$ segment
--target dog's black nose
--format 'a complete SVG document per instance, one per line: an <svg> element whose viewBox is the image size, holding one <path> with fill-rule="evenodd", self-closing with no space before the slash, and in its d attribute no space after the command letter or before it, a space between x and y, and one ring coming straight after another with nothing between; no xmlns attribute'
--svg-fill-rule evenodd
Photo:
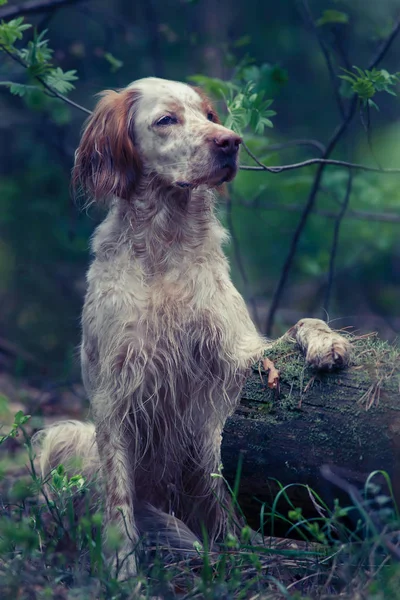
<svg viewBox="0 0 400 600"><path fill-rule="evenodd" d="M239 146L242 140L242 138L238 135L233 132L228 133L224 133L213 138L213 140L216 146L226 154L235 154L238 152Z"/></svg>

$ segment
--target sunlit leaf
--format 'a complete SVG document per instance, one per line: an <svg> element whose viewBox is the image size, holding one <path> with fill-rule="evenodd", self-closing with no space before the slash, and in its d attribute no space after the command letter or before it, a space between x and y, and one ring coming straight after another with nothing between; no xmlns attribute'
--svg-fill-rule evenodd
<svg viewBox="0 0 400 600"><path fill-rule="evenodd" d="M349 15L341 11L336 10L332 9L328 9L323 12L321 17L316 21L316 26L321 26L327 24L338 23L347 24L349 21Z"/></svg>

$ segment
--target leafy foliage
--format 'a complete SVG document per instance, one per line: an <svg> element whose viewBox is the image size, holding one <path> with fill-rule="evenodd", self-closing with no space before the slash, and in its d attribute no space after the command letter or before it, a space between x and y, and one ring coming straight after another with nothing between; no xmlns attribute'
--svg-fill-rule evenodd
<svg viewBox="0 0 400 600"><path fill-rule="evenodd" d="M263 135L265 127L273 127L273 124L269 117L277 115L275 111L269 109L273 101L264 99L264 92L255 92L256 86L254 83L248 83L242 90L236 93L232 90L229 98L226 99L228 115L225 121L225 126L241 134L248 126L258 135Z"/></svg>
<svg viewBox="0 0 400 600"><path fill-rule="evenodd" d="M22 84L14 82L8 81L0 81L0 86L4 86L9 88L11 94L21 97L25 96L31 91L38 90L37 86L31 85Z"/></svg>
<svg viewBox="0 0 400 600"><path fill-rule="evenodd" d="M396 93L393 88L396 86L400 79L400 72L391 74L384 69L379 70L375 68L371 70L363 70L356 66L352 66L356 73L343 69L347 75L341 75L340 78L349 83L353 92L359 97L363 104L371 106L379 110L377 105L372 99L377 92L383 91L396 97Z"/></svg>
<svg viewBox="0 0 400 600"><path fill-rule="evenodd" d="M76 70L72 70L64 72L58 67L49 72L46 78L46 83L53 89L57 91L62 94L66 94L70 92L75 86L71 83L79 78L76 75Z"/></svg>
<svg viewBox="0 0 400 600"><path fill-rule="evenodd" d="M225 126L241 134L247 130L253 132L257 135L263 135L266 127L272 128L273 124L270 118L276 115L275 111L270 109L273 100L266 98L267 90L274 86L284 84L287 79L285 71L267 64L261 66L249 65L246 59L236 70L236 75L232 80L226 81L201 75L191 76L192 80L198 83L212 95L216 97L223 97L226 105L227 115L224 122Z"/></svg>
<svg viewBox="0 0 400 600"><path fill-rule="evenodd" d="M54 96L58 94L67 94L75 87L72 82L77 80L76 70L63 71L60 67L54 67L52 63L53 50L49 46L49 40L45 38L47 30L43 30L39 35L35 30L33 38L25 47L17 48L16 42L22 40L24 32L32 26L23 22L25 20L21 17L5 23L4 20L0 26L0 45L6 53L26 69L26 73L30 81L36 81L36 85L11 82L0 82L3 85L9 87L11 93L23 97L31 97L35 90L46 94L53 92Z"/></svg>
<svg viewBox="0 0 400 600"><path fill-rule="evenodd" d="M2 21L0 24L0 46L3 46L7 50L11 51L14 49L14 45L17 40L22 40L24 32L32 26L32 25L24 23L24 17L20 17L7 22Z"/></svg>

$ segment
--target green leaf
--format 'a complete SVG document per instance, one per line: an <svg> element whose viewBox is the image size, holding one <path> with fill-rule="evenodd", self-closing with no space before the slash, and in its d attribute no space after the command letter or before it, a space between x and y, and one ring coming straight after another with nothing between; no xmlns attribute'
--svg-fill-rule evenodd
<svg viewBox="0 0 400 600"><path fill-rule="evenodd" d="M201 75L197 75L189 79L200 85L209 93L218 97L222 96L225 100L228 114L225 121L225 126L241 134L248 127L258 135L262 135L266 127L274 126L269 118L275 115L275 111L268 110L274 100L265 99L266 89L261 84L265 77L270 77L271 65L263 65L261 68L247 65L240 72L241 82L226 82L216 78L211 78Z"/></svg>
<svg viewBox="0 0 400 600"><path fill-rule="evenodd" d="M110 65L110 69L113 73L117 71L122 67L124 63L120 60L113 56L110 52L105 52L104 57L106 60Z"/></svg>
<svg viewBox="0 0 400 600"><path fill-rule="evenodd" d="M11 94L22 97L26 96L29 91L36 90L38 89L37 86L22 84L9 81L0 81L0 85L4 86L9 88Z"/></svg>
<svg viewBox="0 0 400 600"><path fill-rule="evenodd" d="M326 24L337 23L347 24L349 21L349 15L341 11L336 10L332 9L329 9L324 11L321 17L316 21L316 25L319 27Z"/></svg>
<svg viewBox="0 0 400 600"><path fill-rule="evenodd" d="M14 426L18 426L23 425L30 420L31 416L29 415L25 415L22 410L21 410L17 412L14 417Z"/></svg>
<svg viewBox="0 0 400 600"><path fill-rule="evenodd" d="M2 6L6 4L7 4L8 0L0 0L0 6Z"/></svg>
<svg viewBox="0 0 400 600"><path fill-rule="evenodd" d="M63 72L61 68L57 67L57 68L52 69L45 79L47 84L51 87L58 92L62 94L66 94L70 92L75 86L70 82L78 80L78 78L76 75L76 70L72 70Z"/></svg>
<svg viewBox="0 0 400 600"><path fill-rule="evenodd" d="M240 134L244 128L248 125L248 121L249 121L247 112L240 108L236 108L232 107L233 108L228 109L228 115L225 121L225 127L226 127Z"/></svg>
<svg viewBox="0 0 400 600"><path fill-rule="evenodd" d="M8 49L13 49L13 45L17 40L21 40L23 36L23 32L31 27L30 23L25 25L23 16L8 22L1 21L0 26L0 44L4 46Z"/></svg>
<svg viewBox="0 0 400 600"><path fill-rule="evenodd" d="M379 113L379 108L375 102L371 99L370 100L369 98L367 102L370 107L375 108Z"/></svg>
<svg viewBox="0 0 400 600"><path fill-rule="evenodd" d="M29 75L33 77L43 76L47 72L52 69L51 61L53 50L48 47L48 40L44 38L48 30L43 30L38 36L35 31L34 39L29 42L26 48L22 48L19 52L19 56L27 66Z"/></svg>

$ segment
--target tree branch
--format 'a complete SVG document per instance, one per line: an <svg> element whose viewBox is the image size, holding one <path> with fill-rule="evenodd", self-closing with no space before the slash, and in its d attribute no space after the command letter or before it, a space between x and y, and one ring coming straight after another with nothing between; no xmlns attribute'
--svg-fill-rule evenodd
<svg viewBox="0 0 400 600"><path fill-rule="evenodd" d="M297 248L299 240L307 222L309 216L314 206L315 200L318 193L323 173L326 165L320 162L306 204L297 227L294 233L287 257L283 266L282 272L273 296L265 327L267 335L270 335L276 311L279 305L293 261ZM346 115L336 129L331 138L322 159L327 160L349 126L354 117L356 110L358 101L358 97L354 94L352 98ZM400 16L388 37L381 45L376 54L372 59L368 68L370 69L376 66L384 57L388 51L400 29Z"/></svg>
<svg viewBox="0 0 400 600"><path fill-rule="evenodd" d="M364 170L362 171L390 174L400 174L400 168L385 168L371 167L364 165L338 160L319 158L315 158L300 162L286 165L274 166L268 166L260 162L249 150L246 145L242 143L246 151L257 164L259 166L240 166L240 170L255 171L267 171L271 173L280 173L286 171L293 170L317 164L324 165L328 165L341 166L351 169Z"/></svg>
<svg viewBox="0 0 400 600"><path fill-rule="evenodd" d="M340 228L342 222L349 204L352 189L353 177L352 171L349 171L348 181L344 200L335 222L333 237L330 256L328 279L324 303L324 314L329 315L329 308L335 271L335 264L337 252Z"/></svg>
<svg viewBox="0 0 400 600"><path fill-rule="evenodd" d="M31 0L26 2L8 6L5 6L0 9L0 19L13 19L23 15L42 12L51 10L70 4L81 2L82 0Z"/></svg>

